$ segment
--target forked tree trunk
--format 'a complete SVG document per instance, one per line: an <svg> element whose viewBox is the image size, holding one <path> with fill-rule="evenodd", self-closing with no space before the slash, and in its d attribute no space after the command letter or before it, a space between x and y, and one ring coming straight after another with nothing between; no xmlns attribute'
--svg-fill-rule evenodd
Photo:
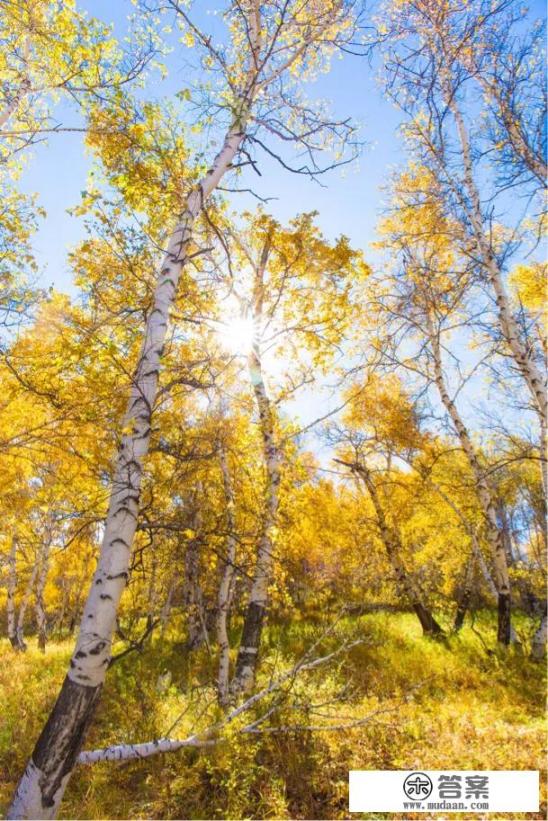
<svg viewBox="0 0 548 821"><path fill-rule="evenodd" d="M232 695L249 692L253 685L257 670L259 649L268 601L268 588L272 578L274 559L273 531L276 525L279 501L280 467L280 454L275 439L274 414L263 377L260 342L254 339L248 362L249 375L258 411L266 478L264 507L253 579L239 647L234 678L231 684ZM258 324L262 318L263 280L270 249L270 239L266 240L256 274L254 294L254 318Z"/></svg>
<svg viewBox="0 0 548 821"><path fill-rule="evenodd" d="M68 672L58 697L17 788L7 817L22 819L55 817L87 728L94 714L109 663L119 601L127 582L132 547L136 529L144 461L149 450L152 418L169 315L177 293L180 274L186 261L194 222L208 196L217 186L234 159L242 142L249 112L249 98L226 135L225 141L211 168L187 198L180 220L170 238L165 258L159 271L152 309L147 318L144 341L134 375L128 404L122 427L124 432L116 459L112 489L98 564L83 612L79 634Z"/></svg>
<svg viewBox="0 0 548 821"><path fill-rule="evenodd" d="M478 498L483 514L494 568L498 602L498 625L497 638L500 643L507 645L511 642L511 609L510 584L505 546L502 532L497 523L497 514L493 494L480 464L473 444L467 429L454 402L449 395L444 377L441 354L441 348L438 335L432 324L428 322L428 331L434 366L434 379L442 402L452 422L473 474Z"/></svg>
<svg viewBox="0 0 548 821"><path fill-rule="evenodd" d="M234 490L230 473L225 444L221 443L219 455L222 475L226 507L226 530L225 553L222 564L222 572L218 596L217 637L219 652L219 659L217 689L220 706L226 707L229 702L230 645L228 630L228 617L230 605L230 593L234 576L237 543L236 536L235 505Z"/></svg>
<svg viewBox="0 0 548 821"><path fill-rule="evenodd" d="M443 631L428 607L424 604L420 591L405 567L401 558L402 548L399 533L388 525L380 498L374 481L368 468L362 464L353 466L355 470L362 476L375 510L377 524L384 547L400 588L404 593L420 622L424 634L431 635L442 635Z"/></svg>

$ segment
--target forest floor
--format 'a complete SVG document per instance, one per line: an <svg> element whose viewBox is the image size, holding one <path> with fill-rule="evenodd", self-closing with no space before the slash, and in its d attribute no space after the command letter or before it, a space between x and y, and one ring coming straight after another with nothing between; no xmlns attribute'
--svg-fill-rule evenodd
<svg viewBox="0 0 548 821"><path fill-rule="evenodd" d="M341 724L375 714L369 723L349 730L326 732L295 731L241 736L232 725L219 744L206 750L187 749L138 761L78 766L67 791L60 817L67 818L241 819L245 818L348 819L348 770L353 769L545 769L545 665L532 663L518 651L494 652L493 618L488 614L478 614L473 629L467 624L460 635L443 642L424 639L413 615L402 613L378 613L341 620L335 633L323 640L319 655L334 649L341 640L364 640L327 666L301 675L277 717L278 725L323 723L329 713ZM206 648L190 655L167 634L161 643L157 638L140 653L131 653L111 668L97 717L85 743L86 749L122 742L146 741L167 735L181 737L217 718L212 687L201 683L210 680L213 668ZM50 644L43 655L30 638L27 654L15 654L5 640L0 643L0 814L5 808L62 680L73 644L73 638ZM295 664L322 630L307 621L286 626L270 626L263 654L262 680ZM356 816L352 818L397 818L394 814ZM526 818L546 818L546 802L539 813ZM420 812L408 818L441 817ZM262 712L258 709L245 723Z"/></svg>

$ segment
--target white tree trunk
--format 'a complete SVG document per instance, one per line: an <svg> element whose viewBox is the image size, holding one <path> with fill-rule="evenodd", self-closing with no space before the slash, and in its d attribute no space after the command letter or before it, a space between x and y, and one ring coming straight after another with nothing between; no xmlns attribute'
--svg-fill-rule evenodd
<svg viewBox="0 0 548 821"><path fill-rule="evenodd" d="M223 559L223 567L218 596L218 607L217 636L219 652L218 680L217 684L219 703L224 707L229 703L229 692L230 645L228 631L228 617L230 605L230 592L234 575L237 542L235 534L236 530L234 490L230 473L225 442L221 442L219 453L226 507L226 528L225 555Z"/></svg>
<svg viewBox="0 0 548 821"><path fill-rule="evenodd" d="M470 204L468 214L476 246L481 258L483 266L493 290L497 307L500 328L515 361L529 389L534 407L539 417L541 427L545 432L548 422L548 399L546 391L546 380L537 366L530 348L524 344L505 289L502 273L485 230L480 197L473 172L473 162L469 136L463 117L452 93L446 88L446 102L454 117L462 153L464 179L464 183Z"/></svg>
<svg viewBox="0 0 548 821"><path fill-rule="evenodd" d="M466 427L454 402L449 395L445 382L438 333L429 323L428 332L434 367L434 380L442 402L452 422L475 479L477 495L484 515L487 537L492 557L495 574L495 581L498 593L499 615L498 640L507 645L511 639L510 598L510 583L503 535L497 523L496 510L492 493Z"/></svg>
<svg viewBox="0 0 548 821"><path fill-rule="evenodd" d="M274 417L263 376L260 343L255 339L248 360L249 377L254 391L259 417L259 423L262 440L266 479L263 515L252 584L238 653L234 678L231 684L231 690L234 695L244 692L249 692L253 685L257 669L259 648L268 600L268 588L272 577L274 558L273 531L276 525L279 502L280 464L280 454L275 440ZM256 300L255 319L259 321L261 313L262 293ZM261 281L259 290L262 290L262 277L266 261L265 254L258 275Z"/></svg>
<svg viewBox="0 0 548 821"><path fill-rule="evenodd" d="M76 646L65 681L20 782L8 813L9 818L54 818L78 754L84 734L93 715L108 666L119 601L127 582L132 546L136 528L144 461L149 449L152 415L157 389L160 365L170 310L175 298L181 271L186 261L194 222L208 196L216 187L236 156L243 138L249 111L247 104L227 133L224 143L209 171L188 197L180 220L169 241L166 255L159 272L152 309L147 319L144 339L134 377L123 425L124 432L116 460L110 501L98 564L85 605Z"/></svg>

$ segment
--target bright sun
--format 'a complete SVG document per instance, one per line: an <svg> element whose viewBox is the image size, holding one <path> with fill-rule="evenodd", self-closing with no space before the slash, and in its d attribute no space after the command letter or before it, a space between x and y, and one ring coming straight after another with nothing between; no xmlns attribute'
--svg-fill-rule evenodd
<svg viewBox="0 0 548 821"><path fill-rule="evenodd" d="M235 354L248 354L251 350L255 332L255 324L251 318L241 317L237 317L222 325L219 331L219 336L224 347Z"/></svg>

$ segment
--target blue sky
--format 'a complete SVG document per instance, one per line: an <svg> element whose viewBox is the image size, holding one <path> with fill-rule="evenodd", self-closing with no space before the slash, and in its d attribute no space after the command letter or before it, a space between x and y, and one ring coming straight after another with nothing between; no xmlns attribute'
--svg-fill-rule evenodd
<svg viewBox="0 0 548 821"><path fill-rule="evenodd" d="M329 239L344 233L372 259L375 254L369 247L375 236L375 227L382 213L384 197L382 189L392 170L405 161L397 129L402 119L395 106L385 98L376 78L376 71L366 60L346 55L342 60L334 59L331 72L307 89L308 96L331 100L334 113L345 117L349 116L360 125L360 137L365 143L359 162L321 178L325 188L303 177L286 172L274 163L262 161L263 174L258 191L264 196L277 198L268 204L269 211L284 221L301 211L318 210L320 225ZM90 159L84 151L82 136L78 134L59 134L37 147L22 181L22 187L27 191L38 192L47 214L34 243L41 266L43 283L64 290L71 290L71 278L66 259L68 247L76 243L83 233L82 221L67 214L67 209L78 203L81 191L85 188ZM80 6L98 18L115 25L115 32L121 37L126 32L126 15L135 11L130 0L80 0ZM160 83L156 74L153 80L153 92L157 97L169 96L184 86L189 67L184 63L184 52L179 48L167 58L169 77ZM211 27L210 9L219 5L218 0L202 0L194 3L196 18ZM79 125L77 113L61 105L56 112L58 121L64 125ZM255 202L251 198L241 195L233 198L234 207L240 209L252 206ZM529 5L533 16L543 16L546 10L542 0L534 0Z"/></svg>
<svg viewBox="0 0 548 821"><path fill-rule="evenodd" d="M370 246L375 238L375 228L382 214L386 194L382 190L393 170L405 161L398 132L401 117L394 105L385 98L376 77L376 71L366 60L345 55L342 60L334 60L332 70L307 89L307 96L331 100L333 113L345 117L350 116L360 127L359 137L365 143L359 162L322 177L323 187L305 178L285 171L272 161L261 160L262 178L253 185L262 196L277 198L267 204L268 210L284 222L299 212L317 210L319 222L326 236L332 239L342 233L348 235L355 246L363 249L368 260L375 262L375 253ZM71 275L67 261L67 248L75 245L84 233L82 220L69 215L66 210L78 203L81 191L85 188L90 159L84 150L82 136L78 134L59 134L37 147L22 181L23 189L38 193L47 214L35 239L34 244L41 268L41 284L72 292ZM167 59L169 76L160 83L156 74L146 91L153 96L168 97L185 86L189 71L184 50L180 46ZM81 0L80 5L96 17L114 23L116 33L122 37L126 28L126 15L134 10L129 0ZM325 413L327 408L338 404L338 399L310 391L302 394L291 410L298 413L304 423ZM463 397L464 414L478 422L477 408L482 401L479 381L475 380ZM218 0L202 0L194 4L196 17L210 27L212 21L207 12L218 5ZM64 125L79 125L77 114L64 105L56 112L58 121ZM240 210L254 206L256 201L245 195L232 195L233 207ZM532 14L544 15L544 4L539 0L530 4Z"/></svg>
<svg viewBox="0 0 548 821"><path fill-rule="evenodd" d="M374 228L380 214L382 196L380 188L386 181L391 167L403 159L397 133L399 113L384 97L366 60L345 56L343 60L335 60L331 73L323 76L306 91L310 96L330 100L335 114L352 117L360 126L360 139L367 143L357 164L333 172L322 179L325 188L305 178L284 171L273 162L262 162L263 175L257 188L261 195L276 198L267 207L275 216L285 221L301 211L318 210L320 224L328 237L333 238L342 233L349 235L355 245L367 248L374 235ZM83 234L82 221L67 214L67 209L78 203L81 190L85 189L90 157L86 155L81 134L54 134L46 144L38 145L21 183L25 191L37 191L48 215L34 241L42 271L41 278L44 285L52 285L61 290L71 290L71 277L66 260L68 247L75 244ZM119 34L125 30L125 17L133 8L128 0L86 0L79 4L99 18L114 23ZM169 77L161 83L154 76L154 92L158 97L170 95L184 86L185 66L177 53L168 56ZM64 125L79 125L77 114L65 105L56 109L57 120ZM254 202L249 196L233 196L233 205L239 209L252 206Z"/></svg>

